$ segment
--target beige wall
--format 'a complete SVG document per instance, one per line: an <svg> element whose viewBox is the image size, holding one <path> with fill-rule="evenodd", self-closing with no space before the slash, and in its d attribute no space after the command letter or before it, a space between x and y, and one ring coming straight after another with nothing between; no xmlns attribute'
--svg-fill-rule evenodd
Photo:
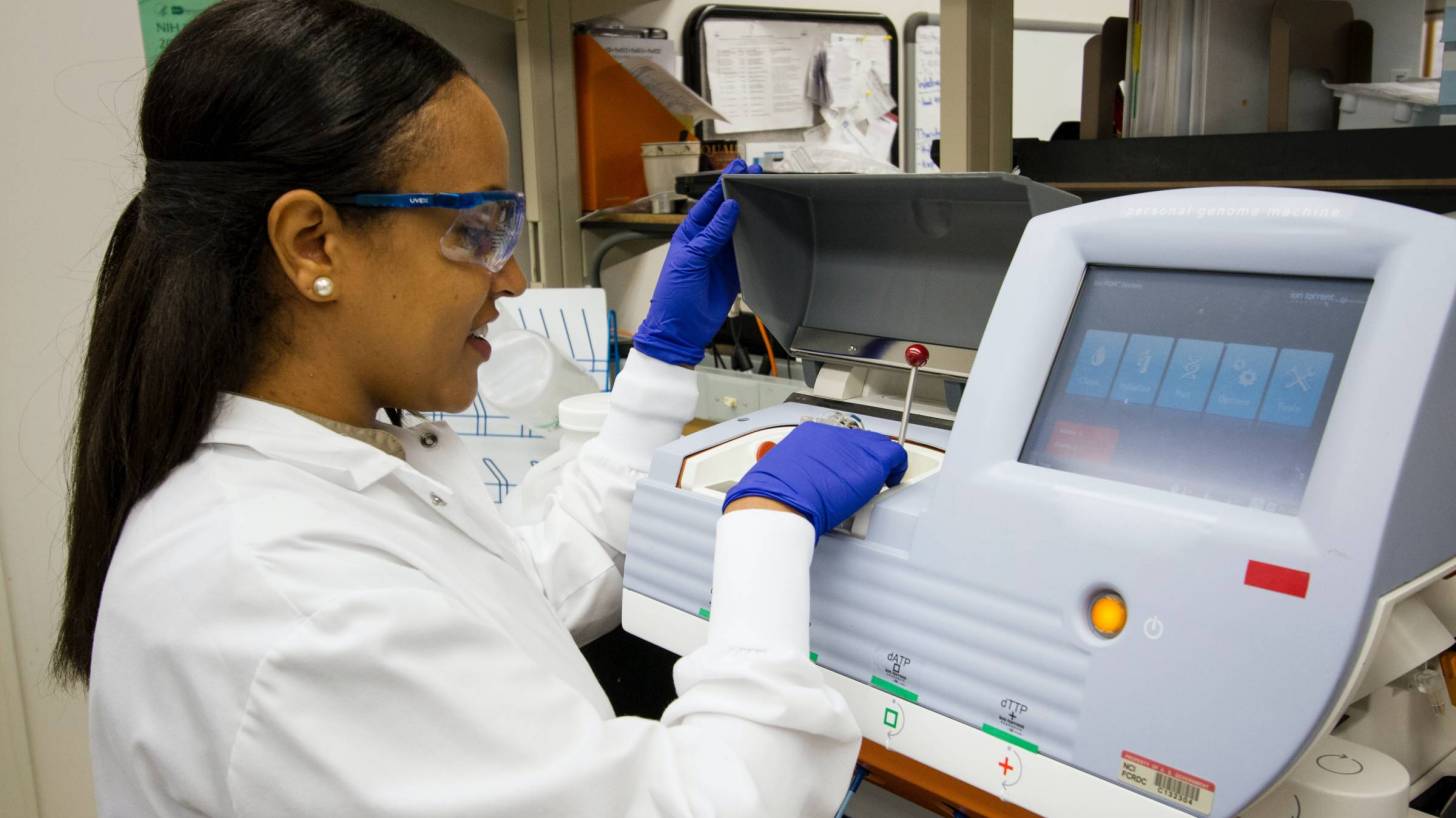
<svg viewBox="0 0 1456 818"><path fill-rule="evenodd" d="M140 182L134 133L139 95L145 75L136 0L47 0L43 2L7 2L0 37L0 99L5 124L0 131L0 282L0 575L0 807L2 818L81 818L94 814L84 700L78 695L55 690L46 669L58 612L64 552L61 542L65 489L64 448L76 398L75 384L99 258L117 216ZM513 143L519 145L513 23L445 0L373 0L439 37L461 56L498 105ZM512 179L521 179L518 147L512 165Z"/></svg>
<svg viewBox="0 0 1456 818"><path fill-rule="evenodd" d="M1374 41L1372 65L1372 82L1392 81L1397 71L1405 71L1412 77L1419 77L1421 68L1422 28L1424 21L1425 0L1350 0L1355 16L1371 23L1374 30Z"/></svg>
<svg viewBox="0 0 1456 818"><path fill-rule="evenodd" d="M83 699L55 690L46 672L58 609L58 581L65 561L60 539L65 481L62 447L72 415L79 351L99 256L117 214L135 188L133 126L144 64L136 3L54 0L45 3L9 3L0 32L0 107L7 123L0 131L4 186L0 201L0 270L5 292L0 301L0 561L4 568L14 662L1 661L0 696L19 687L0 707L7 723L0 739L26 736L28 741L8 747L18 765L0 776L3 786L20 793L15 802L6 792L4 815L86 816L93 812ZM27 749L34 776L33 799L24 798L25 764L16 748ZM17 704L23 706L24 720L16 718Z"/></svg>

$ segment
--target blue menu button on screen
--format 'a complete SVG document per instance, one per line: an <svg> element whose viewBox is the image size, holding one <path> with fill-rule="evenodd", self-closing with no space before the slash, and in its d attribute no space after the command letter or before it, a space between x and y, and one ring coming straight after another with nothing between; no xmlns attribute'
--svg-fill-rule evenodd
<svg viewBox="0 0 1456 818"><path fill-rule="evenodd" d="M1088 330L1074 365L1067 387L1067 393L1098 398L1106 397L1113 381L1127 338L1127 333L1092 330Z"/></svg>
<svg viewBox="0 0 1456 818"><path fill-rule="evenodd" d="M1180 339L1174 348L1157 402L1157 406L1196 412L1203 410L1224 345L1220 342Z"/></svg>
<svg viewBox="0 0 1456 818"><path fill-rule="evenodd" d="M1225 350L1206 410L1209 413L1253 421L1257 413L1278 351L1274 347L1228 344Z"/></svg>
<svg viewBox="0 0 1456 818"><path fill-rule="evenodd" d="M1259 416L1259 420L1294 426L1311 427L1333 362L1333 354L1326 352L1291 349L1281 350L1271 378L1269 389Z"/></svg>
<svg viewBox="0 0 1456 818"><path fill-rule="evenodd" d="M1135 405L1151 405L1155 399L1173 344L1173 339L1169 337L1133 334L1128 341L1120 367L1110 395L1112 400Z"/></svg>

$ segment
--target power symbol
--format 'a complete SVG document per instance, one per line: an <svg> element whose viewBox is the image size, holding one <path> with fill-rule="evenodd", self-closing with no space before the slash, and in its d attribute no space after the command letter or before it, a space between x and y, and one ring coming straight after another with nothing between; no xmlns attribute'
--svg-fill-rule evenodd
<svg viewBox="0 0 1456 818"><path fill-rule="evenodd" d="M1159 640L1164 634L1165 626L1159 617L1153 615L1145 621L1143 629L1146 637L1152 640Z"/></svg>

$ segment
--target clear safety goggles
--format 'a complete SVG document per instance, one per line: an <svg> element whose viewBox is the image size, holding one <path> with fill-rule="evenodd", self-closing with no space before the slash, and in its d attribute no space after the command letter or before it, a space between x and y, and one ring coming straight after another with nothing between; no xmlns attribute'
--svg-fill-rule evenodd
<svg viewBox="0 0 1456 818"><path fill-rule="evenodd" d="M387 208L438 208L458 211L458 215L440 242L441 252L447 259L481 265L493 273L499 273L511 258L519 240L525 220L525 197L523 193L511 191L487 191L463 193L432 193L358 194L334 199L335 203L364 207Z"/></svg>

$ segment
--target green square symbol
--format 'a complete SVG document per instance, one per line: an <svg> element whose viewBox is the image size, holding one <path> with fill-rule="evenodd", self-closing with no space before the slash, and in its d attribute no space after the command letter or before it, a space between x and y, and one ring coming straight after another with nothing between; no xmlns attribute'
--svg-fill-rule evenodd
<svg viewBox="0 0 1456 818"><path fill-rule="evenodd" d="M898 728L899 714L894 708L887 707L884 712L883 723L887 728L894 729Z"/></svg>

